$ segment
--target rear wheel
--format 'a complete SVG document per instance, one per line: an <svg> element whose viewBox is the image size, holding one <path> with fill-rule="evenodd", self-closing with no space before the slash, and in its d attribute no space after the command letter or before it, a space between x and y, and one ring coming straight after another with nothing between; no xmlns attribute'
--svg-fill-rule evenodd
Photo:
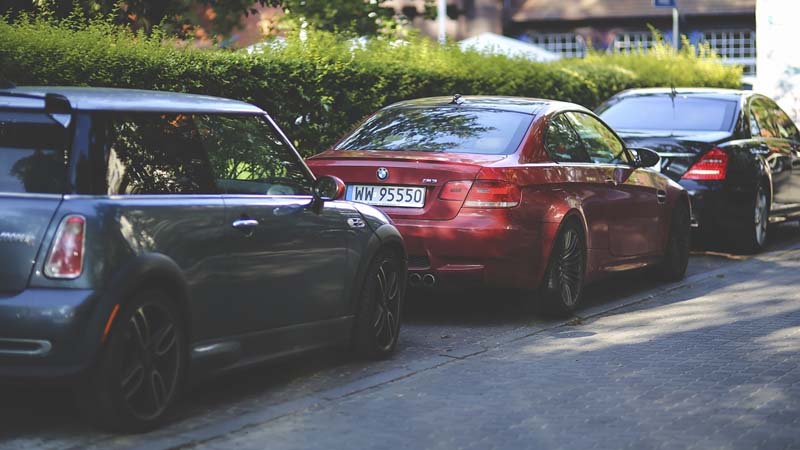
<svg viewBox="0 0 800 450"><path fill-rule="evenodd" d="M99 362L85 382L79 387L80 401L86 411L100 426L114 431L131 432L143 432L157 427L180 392L186 363L186 345L183 322L173 302L161 291L145 291L133 297L132 301L122 307L115 320Z"/></svg>
<svg viewBox="0 0 800 450"><path fill-rule="evenodd" d="M400 330L402 310L405 298L406 278L406 270L401 258L394 252L388 249L383 249L372 261L360 293L358 314L353 339L354 348L360 356L370 359L378 359L387 357L392 354L396 347Z"/></svg>
<svg viewBox="0 0 800 450"><path fill-rule="evenodd" d="M769 200L767 190L763 184L760 184L751 203L751 208L752 214L748 224L747 222L735 236L734 248L746 253L756 253L763 250L767 239L767 232L769 220Z"/></svg>
<svg viewBox="0 0 800 450"><path fill-rule="evenodd" d="M544 281L540 290L541 300L546 312L559 315L566 315L574 311L578 306L583 287L586 259L586 247L583 232L579 224L571 220L563 225L554 243Z"/></svg>
<svg viewBox="0 0 800 450"><path fill-rule="evenodd" d="M684 277L688 265L690 248L690 223L689 212L687 208L684 204L678 204L673 212L671 220L668 239L663 260L656 268L656 275L661 279L665 281L677 281Z"/></svg>

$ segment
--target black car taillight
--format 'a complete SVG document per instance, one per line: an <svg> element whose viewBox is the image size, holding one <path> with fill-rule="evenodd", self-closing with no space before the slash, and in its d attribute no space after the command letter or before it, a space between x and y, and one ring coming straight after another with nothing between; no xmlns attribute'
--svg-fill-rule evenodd
<svg viewBox="0 0 800 450"><path fill-rule="evenodd" d="M701 157L682 177L683 179L700 180L725 180L727 173L728 162L729 156L725 151L719 148L714 148Z"/></svg>

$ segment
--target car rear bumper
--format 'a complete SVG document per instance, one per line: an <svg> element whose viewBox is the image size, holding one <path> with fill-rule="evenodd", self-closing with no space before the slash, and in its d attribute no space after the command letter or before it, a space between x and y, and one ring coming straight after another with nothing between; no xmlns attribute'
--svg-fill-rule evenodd
<svg viewBox="0 0 800 450"><path fill-rule="evenodd" d="M99 346L97 327L98 318L93 315L97 301L94 291L87 290L28 289L14 294L0 294L0 379L62 378L72 376L84 370L91 362Z"/></svg>
<svg viewBox="0 0 800 450"><path fill-rule="evenodd" d="M513 211L506 209L486 209L473 212L462 212L450 221L395 219L395 224L404 237L409 257L410 283L426 287L461 288L472 286L490 286L508 288L533 288L538 286L541 278L541 224L518 224L513 219Z"/></svg>
<svg viewBox="0 0 800 450"><path fill-rule="evenodd" d="M705 181L681 180L680 183L689 193L692 209L692 221L693 225L704 231L715 230L731 230L748 223L753 217L752 201L755 193L752 189L734 188L728 185L723 181Z"/></svg>

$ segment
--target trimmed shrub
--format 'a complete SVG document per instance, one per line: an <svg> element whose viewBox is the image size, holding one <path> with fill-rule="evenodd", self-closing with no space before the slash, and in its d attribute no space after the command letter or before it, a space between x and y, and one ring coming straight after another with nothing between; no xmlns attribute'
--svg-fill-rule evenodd
<svg viewBox="0 0 800 450"><path fill-rule="evenodd" d="M189 92L240 99L264 107L286 130L306 157L327 148L360 119L383 106L404 99L460 93L466 95L503 95L548 98L579 103L591 108L622 89L652 86L683 86L738 87L741 69L721 65L715 57L701 58L692 51L677 52L663 45L645 55L593 55L581 60L570 59L547 64L461 51L454 45L441 46L423 38L400 44L378 39L361 44L324 33L310 33L305 40L289 38L284 45L267 46L260 52L194 49L156 34L148 37L102 22L23 20L11 25L0 20L0 75L20 85L77 85L137 88Z"/></svg>

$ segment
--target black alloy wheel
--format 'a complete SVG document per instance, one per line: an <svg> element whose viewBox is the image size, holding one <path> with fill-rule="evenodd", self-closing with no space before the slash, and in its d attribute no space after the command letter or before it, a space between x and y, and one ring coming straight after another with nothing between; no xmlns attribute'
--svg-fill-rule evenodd
<svg viewBox="0 0 800 450"><path fill-rule="evenodd" d="M186 368L186 342L182 320L172 301L161 291L143 291L119 309L97 366L79 387L79 400L90 417L102 427L113 431L130 432L144 432L157 427L181 390Z"/></svg>
<svg viewBox="0 0 800 450"><path fill-rule="evenodd" d="M146 303L135 310L128 320L127 327L123 335L120 352L121 368L117 377L125 407L133 416L142 421L152 420L162 415L175 393L178 382L181 365L176 324L168 311L163 305L156 303Z"/></svg>
<svg viewBox="0 0 800 450"><path fill-rule="evenodd" d="M406 275L405 266L397 255L392 251L384 250L374 258L361 292L360 303L360 308L354 333L354 345L357 352L365 357L373 359L386 357L392 353L397 345L401 322L402 309L405 295Z"/></svg>
<svg viewBox="0 0 800 450"><path fill-rule="evenodd" d="M580 301L584 278L586 259L586 247L582 230L573 220L564 224L554 243L542 290L542 300L547 311L560 315L564 315L570 313L576 309Z"/></svg>

